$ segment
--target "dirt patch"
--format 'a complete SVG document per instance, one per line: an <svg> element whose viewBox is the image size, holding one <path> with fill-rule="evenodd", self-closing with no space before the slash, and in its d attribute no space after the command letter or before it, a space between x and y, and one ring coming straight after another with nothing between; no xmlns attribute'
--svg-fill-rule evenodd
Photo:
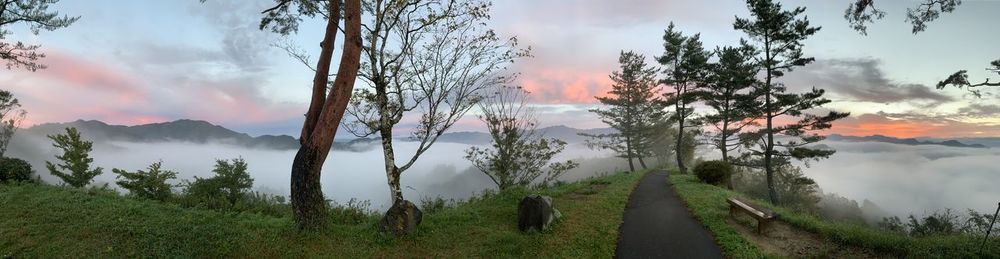
<svg viewBox="0 0 1000 259"><path fill-rule="evenodd" d="M864 248L842 245L826 239L817 234L796 228L779 220L772 221L764 230L763 236L756 233L756 220L741 213L735 219L731 217L727 219L727 223L734 227L745 239L757 246L767 253L793 258L895 258L889 255L874 252Z"/></svg>
<svg viewBox="0 0 1000 259"><path fill-rule="evenodd" d="M588 186L578 189L570 193L565 196L569 199L576 200L580 200L584 199L588 196L593 195L599 193L608 187L609 182L591 182Z"/></svg>

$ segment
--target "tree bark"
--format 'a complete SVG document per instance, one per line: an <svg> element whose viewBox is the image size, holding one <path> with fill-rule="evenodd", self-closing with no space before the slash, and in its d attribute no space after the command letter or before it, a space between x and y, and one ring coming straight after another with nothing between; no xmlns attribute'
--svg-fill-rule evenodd
<svg viewBox="0 0 1000 259"><path fill-rule="evenodd" d="M641 155L637 155L637 158L640 164L643 169L649 169L644 161L643 157Z"/></svg>
<svg viewBox="0 0 1000 259"><path fill-rule="evenodd" d="M627 159L629 164L630 172L634 172L635 168L633 162L633 153L632 148L631 137L627 135L626 136L626 153Z"/></svg>
<svg viewBox="0 0 1000 259"><path fill-rule="evenodd" d="M764 163L766 174L769 199L772 204L777 204L777 195L774 186L774 182L773 178L774 172L772 164L773 137L772 110L770 97L771 95L772 67L768 65L766 69L765 96L765 107L767 119L766 120L766 126L767 142L764 149ZM765 38L765 56L769 61L771 60L770 51L770 41ZM773 62L768 62L767 64L771 64Z"/></svg>
<svg viewBox="0 0 1000 259"><path fill-rule="evenodd" d="M336 34L340 11L339 0L329 0L331 13L323 43L320 60L314 79L313 97L300 140L302 144L294 159L291 172L291 196L293 215L299 229L313 229L321 227L326 221L326 203L322 193L320 181L322 166L332 146L333 140L350 98L360 66L361 43L360 0L347 0L345 6L345 35L344 48L335 80L331 91L324 98L328 81L327 77L331 60L334 37L330 34Z"/></svg>
<svg viewBox="0 0 1000 259"><path fill-rule="evenodd" d="M683 160L683 152L684 126L684 108L681 104L679 110L681 114L678 114L678 134L676 142L676 158L679 171L682 174L686 174L687 170ZM682 100L678 100L679 103Z"/></svg>

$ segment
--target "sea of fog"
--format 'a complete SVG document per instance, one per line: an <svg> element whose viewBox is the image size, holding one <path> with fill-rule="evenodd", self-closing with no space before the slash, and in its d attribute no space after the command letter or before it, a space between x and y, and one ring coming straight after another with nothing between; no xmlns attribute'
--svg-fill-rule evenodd
<svg viewBox="0 0 1000 259"><path fill-rule="evenodd" d="M177 184L182 180L193 180L193 176L210 177L216 159L244 158L248 164L248 171L254 179L254 189L261 192L289 196L290 168L296 150L282 150L254 149L222 144L201 144L170 142L160 143L106 142L95 144L92 154L95 166L104 167L104 174L95 177L95 185L107 183L112 187L118 188L114 183L116 175L111 172L111 168L130 170L144 170L151 162L162 161L162 168L178 172ZM402 174L402 185L405 198L416 202L425 197L440 197L446 199L464 199L488 189L496 188L491 180L473 167L470 161L464 159L465 151L471 145L450 143L437 143L421 156L413 166ZM376 146L364 152L332 151L324 165L321 181L323 191L327 198L342 204L354 199L358 201L369 201L373 209L386 210L391 202L384 169L382 150ZM583 166L566 173L561 180L570 181L627 169L627 165L619 159L611 158L607 151L594 151L580 144L570 144L557 160L573 159L582 162ZM45 160L53 161L59 150L39 145L30 145L38 148L34 150L11 150L10 155L28 160L43 180L49 183L59 183L58 179L48 173L44 166ZM396 146L397 159L409 158L415 151L418 143L397 141Z"/></svg>
<svg viewBox="0 0 1000 259"><path fill-rule="evenodd" d="M924 214L947 208L963 211L968 208L983 212L992 212L1000 201L1000 149L962 148L933 145L910 146L885 143L823 141L838 152L828 159L812 163L802 171L817 182L823 192L834 193L861 203L866 198L893 215ZM219 144L110 142L95 144L93 155L96 166L105 167L105 173L96 178L97 183L116 187L111 167L129 170L145 169L150 163L163 160L163 168L177 171L179 180L191 180L194 176L210 177L215 160L242 157L248 162L255 190L278 195L289 195L289 168L296 151L256 149ZM490 179L471 166L464 156L469 144L437 143L416 162L413 167L402 175L404 197L417 202L423 197L441 197L447 199L463 199L495 187ZM353 199L370 202L374 209L384 210L390 202L381 149L376 146L364 152L332 151L326 162L322 176L323 191L328 198L340 203ZM574 159L583 165L563 176L562 180L570 181L627 169L624 160L610 157L610 152L592 150L580 144L570 144L558 159ZM8 155L25 159L32 163L37 173L48 183L58 183L57 179L49 174L43 165L45 160L53 161L58 151L40 137L35 144L10 147ZM417 143L397 141L397 158L408 158L414 151ZM712 152L703 152L704 157L712 157Z"/></svg>
<svg viewBox="0 0 1000 259"><path fill-rule="evenodd" d="M955 209L963 215L966 209L993 213L1000 201L1000 148L962 148L937 145L902 145L886 143L824 141L823 143L838 151L829 159L810 163L810 167L803 168L803 172L818 183L823 192L831 192L859 202L868 199L892 214L902 217L911 214L922 215L947 208Z"/></svg>

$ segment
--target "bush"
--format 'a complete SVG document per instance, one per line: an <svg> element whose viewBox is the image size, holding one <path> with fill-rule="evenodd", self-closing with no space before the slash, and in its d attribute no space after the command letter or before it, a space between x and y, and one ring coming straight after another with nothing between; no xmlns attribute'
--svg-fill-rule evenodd
<svg viewBox="0 0 1000 259"><path fill-rule="evenodd" d="M708 161L702 162L696 165L693 170L697 177L703 182L715 185L717 185L728 182L730 177L733 173L733 167L728 162L716 160L714 161Z"/></svg>
<svg viewBox="0 0 1000 259"><path fill-rule="evenodd" d="M160 169L162 162L157 162L150 165L146 171L139 170L134 172L130 172L120 169L115 168L111 171L118 175L115 179L121 179L115 182L123 188L129 191L132 195L143 198L164 201L168 199L172 196L172 185L165 182L176 178L177 173L172 171Z"/></svg>
<svg viewBox="0 0 1000 259"><path fill-rule="evenodd" d="M378 213L371 208L370 202L366 201L359 201L353 198L345 204L340 204L335 202L330 206L329 213L332 222L336 224L358 224L379 218Z"/></svg>
<svg viewBox="0 0 1000 259"><path fill-rule="evenodd" d="M0 158L0 182L20 181L27 182L32 182L31 176L34 173L30 164L24 160L13 158Z"/></svg>
<svg viewBox="0 0 1000 259"><path fill-rule="evenodd" d="M246 199L253 184L253 180L247 171L247 163L241 158L231 160L218 160L213 171L216 175L210 178L203 178L195 177L195 182L188 182L184 191L184 195L182 205L193 207L216 209L227 209L231 208L239 202Z"/></svg>
<svg viewBox="0 0 1000 259"><path fill-rule="evenodd" d="M54 142L52 146L63 150L63 155L58 155L55 157L63 163L57 165L46 160L46 166L50 173L72 187L81 188L91 183L96 176L102 174L103 167L90 168L93 161L89 154L92 150L92 142L84 140L75 127L68 127L65 134L49 135L48 137ZM67 170L66 172L61 170Z"/></svg>

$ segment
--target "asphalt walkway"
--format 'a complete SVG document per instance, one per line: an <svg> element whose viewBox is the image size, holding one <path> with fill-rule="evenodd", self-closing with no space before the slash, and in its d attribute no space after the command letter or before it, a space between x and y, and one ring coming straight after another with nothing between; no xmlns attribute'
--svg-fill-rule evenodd
<svg viewBox="0 0 1000 259"><path fill-rule="evenodd" d="M619 231L619 239L616 251L616 258L722 258L721 251L708 231L689 212L687 208L673 190L666 178L667 173L661 170L648 173L640 181L635 189L631 194L624 213L623 222Z"/></svg>

